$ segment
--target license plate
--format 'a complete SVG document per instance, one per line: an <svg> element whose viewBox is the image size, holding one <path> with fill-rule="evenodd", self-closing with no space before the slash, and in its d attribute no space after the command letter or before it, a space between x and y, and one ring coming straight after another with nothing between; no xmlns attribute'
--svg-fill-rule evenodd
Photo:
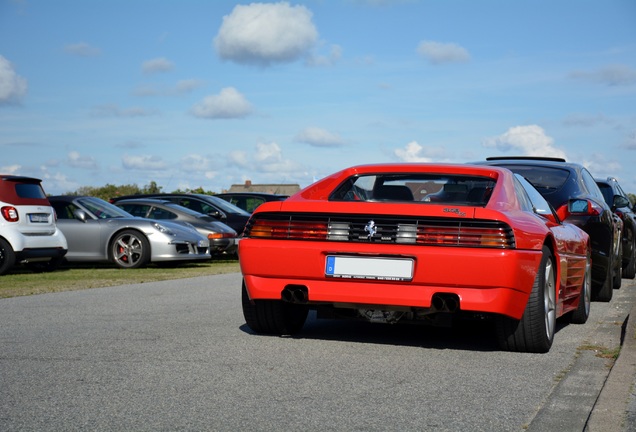
<svg viewBox="0 0 636 432"><path fill-rule="evenodd" d="M364 279L371 280L408 281L412 280L414 263L414 259L375 257L327 256L326 262L325 273L326 277Z"/></svg>
<svg viewBox="0 0 636 432"><path fill-rule="evenodd" d="M49 219L49 215L47 214L29 214L29 218L30 222L37 223L48 223Z"/></svg>

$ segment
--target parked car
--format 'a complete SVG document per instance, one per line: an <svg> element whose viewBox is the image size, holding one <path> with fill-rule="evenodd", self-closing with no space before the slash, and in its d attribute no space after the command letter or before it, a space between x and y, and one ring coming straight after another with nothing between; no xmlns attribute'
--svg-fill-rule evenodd
<svg viewBox="0 0 636 432"><path fill-rule="evenodd" d="M275 194L255 192L228 192L216 194L214 196L221 198L242 209L251 214L257 207L265 202L272 201L282 201L289 197L289 195Z"/></svg>
<svg viewBox="0 0 636 432"><path fill-rule="evenodd" d="M611 300L614 288L620 287L622 274L621 237L622 224L617 220L590 172L579 164L566 162L563 158L521 157L492 157L481 163L505 167L521 175L534 185L545 198L555 209L562 220L575 224L584 230L590 235L592 251L592 287L593 299L606 302Z"/></svg>
<svg viewBox="0 0 636 432"><path fill-rule="evenodd" d="M33 270L37 271L54 270L60 263L67 251L67 240L55 224L55 214L41 185L41 180L36 178L10 175L0 175L0 275L7 273L17 264L23 263Z"/></svg>
<svg viewBox="0 0 636 432"><path fill-rule="evenodd" d="M159 222L149 219L137 218L117 207L101 199L87 196L53 196L48 198L57 214L58 224L68 242L68 252L64 258L70 262L111 262L122 268L138 268L150 263L171 263L204 260L210 260L209 241L193 228L170 222Z"/></svg>
<svg viewBox="0 0 636 432"><path fill-rule="evenodd" d="M239 234L241 234L250 216L247 212L218 197L204 194L198 194L176 193L168 194L159 193L155 194L144 194L123 196L112 198L108 201L115 203L120 200L126 199L147 198L157 198L170 201L200 213L206 214L224 223L232 228Z"/></svg>
<svg viewBox="0 0 636 432"><path fill-rule="evenodd" d="M247 325L256 333L293 334L301 331L310 308L317 310L317 317L346 317L384 323L411 322L442 324L457 318L494 318L500 348L513 351L546 352L552 346L557 318L566 316L571 322L584 323L589 315L591 292L591 260L588 234L575 225L563 222L537 190L522 177L500 167L426 164L378 164L345 169L311 185L284 201L264 203L255 210L239 244L240 267L243 275L242 308Z"/></svg>
<svg viewBox="0 0 636 432"><path fill-rule="evenodd" d="M200 213L166 200L150 198L140 198L138 199L129 199L116 201L115 205L120 208L136 217L179 223L189 226L193 226L197 231L209 240L211 253L212 255L223 254L236 254L238 241L236 231L219 221L207 215Z"/></svg>
<svg viewBox="0 0 636 432"><path fill-rule="evenodd" d="M621 220L623 224L622 237L622 278L633 279L636 277L636 215L633 210L631 201L616 179L610 176L606 179L596 179L596 182L600 189L607 203Z"/></svg>

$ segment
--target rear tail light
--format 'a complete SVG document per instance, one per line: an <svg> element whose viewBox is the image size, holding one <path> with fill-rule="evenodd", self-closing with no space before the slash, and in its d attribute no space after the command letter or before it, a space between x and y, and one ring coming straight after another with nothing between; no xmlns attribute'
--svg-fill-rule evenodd
<svg viewBox="0 0 636 432"><path fill-rule="evenodd" d="M219 233L215 232L213 233L209 233L207 236L209 240L220 239L228 238L232 238L236 237L233 233L225 232L226 233L221 232Z"/></svg>
<svg viewBox="0 0 636 432"><path fill-rule="evenodd" d="M246 236L259 238L282 239L299 239L327 240L328 226L327 222L298 221L286 220L278 220L256 219L251 226L249 232L246 232Z"/></svg>
<svg viewBox="0 0 636 432"><path fill-rule="evenodd" d="M464 226L437 227L417 227L415 238L400 238L399 243L413 243L421 245L441 245L471 247L515 248L514 236L511 229L505 226L497 227L484 227Z"/></svg>
<svg viewBox="0 0 636 432"><path fill-rule="evenodd" d="M16 208L11 206L5 206L1 208L2 217L9 222L16 222L19 220L19 216Z"/></svg>
<svg viewBox="0 0 636 432"><path fill-rule="evenodd" d="M429 222L422 220L412 223L383 221L377 225L377 232L371 239L364 227L365 223L323 220L301 220L291 217L282 219L252 218L245 230L244 237L268 239L307 240L342 241L347 242L369 242L420 245L505 248L515 248L515 239L513 231L506 223L492 221L470 222Z"/></svg>

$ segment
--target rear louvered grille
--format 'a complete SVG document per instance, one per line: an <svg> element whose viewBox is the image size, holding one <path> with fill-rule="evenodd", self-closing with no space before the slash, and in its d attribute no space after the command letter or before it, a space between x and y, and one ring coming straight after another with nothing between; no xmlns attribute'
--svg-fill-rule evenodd
<svg viewBox="0 0 636 432"><path fill-rule="evenodd" d="M244 237L301 240L312 240L393 244L408 244L450 246L515 248L515 241L513 231L507 224L497 221L442 218L412 218L361 216L338 216L261 214L252 218L246 228Z"/></svg>

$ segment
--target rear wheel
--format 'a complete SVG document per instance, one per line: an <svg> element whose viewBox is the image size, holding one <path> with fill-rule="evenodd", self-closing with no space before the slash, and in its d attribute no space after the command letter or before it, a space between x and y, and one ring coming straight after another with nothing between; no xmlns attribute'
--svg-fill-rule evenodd
<svg viewBox="0 0 636 432"><path fill-rule="evenodd" d="M244 317L248 326L257 333L284 335L291 335L299 332L304 325L308 314L308 310L307 306L288 303L280 300L250 300L246 289L245 282L242 283L242 305Z"/></svg>
<svg viewBox="0 0 636 432"><path fill-rule="evenodd" d="M606 271L606 277L604 282L601 288L597 291L594 299L598 301L604 302L608 302L612 299L613 293L613 263L610 261L608 261L608 265Z"/></svg>
<svg viewBox="0 0 636 432"><path fill-rule="evenodd" d="M138 268L147 264L150 260L150 246L148 241L144 235L134 230L124 230L116 235L111 242L110 249L110 256L112 261L121 268Z"/></svg>
<svg viewBox="0 0 636 432"><path fill-rule="evenodd" d="M548 352L553 342L556 325L556 281L554 261L551 251L544 245L541 262L522 318L518 320L506 317L500 317L497 322L497 335L499 343L502 349L512 351L542 353Z"/></svg>
<svg viewBox="0 0 636 432"><path fill-rule="evenodd" d="M628 279L634 279L636 276L636 241L632 240L631 245L631 255L627 265L623 267L623 272L622 277Z"/></svg>
<svg viewBox="0 0 636 432"><path fill-rule="evenodd" d="M0 275L7 273L15 264L15 255L14 251L9 243L4 239L0 237Z"/></svg>
<svg viewBox="0 0 636 432"><path fill-rule="evenodd" d="M617 261L616 266L618 267L614 269L613 278L612 284L614 289L618 289L621 287L622 281L622 247L622 243L619 249L619 250L619 252Z"/></svg>
<svg viewBox="0 0 636 432"><path fill-rule="evenodd" d="M579 300L579 304L576 310L571 313L570 322L577 324L583 324L588 320L591 303L591 259L588 255L585 272Z"/></svg>

